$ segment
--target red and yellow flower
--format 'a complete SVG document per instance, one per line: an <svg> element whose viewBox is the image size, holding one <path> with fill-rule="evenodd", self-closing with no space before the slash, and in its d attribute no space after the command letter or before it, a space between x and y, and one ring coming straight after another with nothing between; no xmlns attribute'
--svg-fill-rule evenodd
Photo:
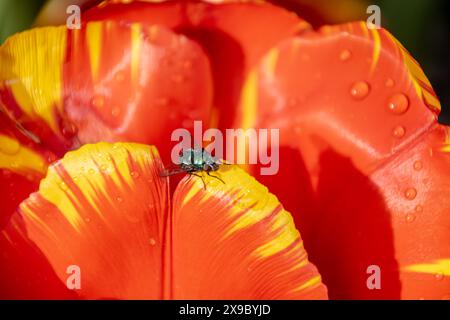
<svg viewBox="0 0 450 320"><path fill-rule="evenodd" d="M0 159L1 177L0 296L4 298L96 298L193 299L201 298L302 299L445 298L450 294L450 201L446 197L450 189L450 130L436 122L441 105L417 62L386 30L368 29L365 23L350 23L313 30L305 20L275 5L257 2L212 3L175 1L152 3L142 1L104 1L85 10L80 30L68 30L65 26L37 28L12 36L0 48ZM194 119L216 128L280 128L280 173L275 176L260 176L255 165L246 168L259 182L237 166L225 166L219 171L225 185L206 176L207 190L198 178L184 179L171 191L168 180L158 175L171 153L170 132L179 127L190 128ZM66 269L72 263L82 268L82 289L70 292L65 286ZM371 265L381 266L382 290L368 290L366 268Z"/></svg>

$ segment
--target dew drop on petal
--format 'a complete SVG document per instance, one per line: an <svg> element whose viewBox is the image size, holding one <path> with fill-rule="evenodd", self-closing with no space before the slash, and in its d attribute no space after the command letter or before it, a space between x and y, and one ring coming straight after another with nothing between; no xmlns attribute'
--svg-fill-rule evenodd
<svg viewBox="0 0 450 320"><path fill-rule="evenodd" d="M62 134L64 137L69 139L74 137L77 133L78 132L78 128L72 122L68 121L66 121L63 125L61 130Z"/></svg>
<svg viewBox="0 0 450 320"><path fill-rule="evenodd" d="M122 203L123 202L123 198L119 197L116 198L117 202Z"/></svg>
<svg viewBox="0 0 450 320"><path fill-rule="evenodd" d="M184 82L185 78L183 75L179 74L176 74L172 76L172 81L176 83L180 83Z"/></svg>
<svg viewBox="0 0 450 320"><path fill-rule="evenodd" d="M418 160L419 161L415 161L413 165L413 167L416 171L420 171L423 167L423 165L422 161Z"/></svg>
<svg viewBox="0 0 450 320"><path fill-rule="evenodd" d="M408 200L412 200L415 199L415 198L417 194L417 190L414 188L408 188L405 192L405 196Z"/></svg>
<svg viewBox="0 0 450 320"><path fill-rule="evenodd" d="M385 86L388 87L393 87L395 85L395 81L391 78L388 78L385 83Z"/></svg>
<svg viewBox="0 0 450 320"><path fill-rule="evenodd" d="M114 80L118 82L120 82L124 81L125 77L124 72L122 71L118 71L114 76Z"/></svg>
<svg viewBox="0 0 450 320"><path fill-rule="evenodd" d="M410 223L414 221L415 219L415 215L413 214L407 214L405 218L406 220L406 222Z"/></svg>
<svg viewBox="0 0 450 320"><path fill-rule="evenodd" d="M183 62L183 67L187 69L190 69L191 68L193 64L191 60L187 60Z"/></svg>
<svg viewBox="0 0 450 320"><path fill-rule="evenodd" d="M408 110L409 106L409 100L404 94L400 93L394 95L389 98L388 103L388 109L393 113L398 115L403 114Z"/></svg>
<svg viewBox="0 0 450 320"><path fill-rule="evenodd" d="M423 207L421 205L417 205L415 209L415 211L419 213L423 211Z"/></svg>
<svg viewBox="0 0 450 320"><path fill-rule="evenodd" d="M368 83L363 81L358 81L353 84L350 90L350 93L352 97L358 100L363 99L369 94L370 88Z"/></svg>
<svg viewBox="0 0 450 320"><path fill-rule="evenodd" d="M439 273L436 273L434 277L435 277L436 280L440 281L444 279L444 274L441 272L437 272Z"/></svg>
<svg viewBox="0 0 450 320"><path fill-rule="evenodd" d="M101 108L103 107L105 103L105 99L103 95L94 95L92 99L91 100L91 105L96 108Z"/></svg>
<svg viewBox="0 0 450 320"><path fill-rule="evenodd" d="M120 108L116 107L114 107L111 112L111 114L113 117L117 117L118 116L120 112Z"/></svg>
<svg viewBox="0 0 450 320"><path fill-rule="evenodd" d="M350 50L344 49L346 50L341 51L339 57L341 61L346 61L350 59L352 54Z"/></svg>
<svg viewBox="0 0 450 320"><path fill-rule="evenodd" d="M63 182L62 181L59 185L60 189L64 191L66 191L68 188L67 184Z"/></svg>
<svg viewBox="0 0 450 320"><path fill-rule="evenodd" d="M394 137L398 138L402 138L405 134L405 128L402 126L398 126L394 128L393 133L392 133Z"/></svg>
<svg viewBox="0 0 450 320"><path fill-rule="evenodd" d="M156 244L156 240L154 238L150 238L149 242L150 244L150 245L154 246Z"/></svg>
<svg viewBox="0 0 450 320"><path fill-rule="evenodd" d="M132 171L131 174L132 177L135 178L139 178L139 173L135 171Z"/></svg>

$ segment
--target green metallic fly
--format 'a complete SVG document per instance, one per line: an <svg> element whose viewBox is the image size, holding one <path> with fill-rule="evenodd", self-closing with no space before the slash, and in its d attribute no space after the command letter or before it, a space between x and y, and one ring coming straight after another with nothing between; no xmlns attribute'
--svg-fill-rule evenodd
<svg viewBox="0 0 450 320"><path fill-rule="evenodd" d="M208 176L212 177L220 181L225 184L223 180L217 176L211 174L211 172L217 171L221 164L227 164L217 160L203 148L197 148L193 149L184 149L179 161L181 163L172 169L166 169L161 176L170 176L181 173L187 173L201 178L205 189L207 188L202 176L198 173L202 172L206 172Z"/></svg>

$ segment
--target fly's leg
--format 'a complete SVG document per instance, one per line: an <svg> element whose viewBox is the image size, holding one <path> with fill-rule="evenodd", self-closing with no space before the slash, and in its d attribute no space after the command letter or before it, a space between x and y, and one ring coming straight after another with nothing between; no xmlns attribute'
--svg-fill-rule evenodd
<svg viewBox="0 0 450 320"><path fill-rule="evenodd" d="M208 172L207 170L207 175L211 177L215 178L222 182L224 185L225 183L222 179L217 176L210 174L209 170Z"/></svg>
<svg viewBox="0 0 450 320"><path fill-rule="evenodd" d="M201 178L204 188L205 191L206 189L206 185L204 180L202 176L198 174L191 172L190 175L193 175L198 177Z"/></svg>

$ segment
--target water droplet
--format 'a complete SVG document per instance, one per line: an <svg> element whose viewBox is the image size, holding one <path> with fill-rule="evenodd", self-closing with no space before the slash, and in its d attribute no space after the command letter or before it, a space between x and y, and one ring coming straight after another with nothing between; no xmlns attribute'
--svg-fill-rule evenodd
<svg viewBox="0 0 450 320"><path fill-rule="evenodd" d="M399 93L401 94L396 94L390 97L388 101L388 106L389 110L395 114L399 114L397 115L404 114L408 109L409 105L409 101L407 97L403 94Z"/></svg>
<svg viewBox="0 0 450 320"><path fill-rule="evenodd" d="M103 163L100 167L101 172L102 171L106 171L107 170L107 166L104 164Z"/></svg>
<svg viewBox="0 0 450 320"><path fill-rule="evenodd" d="M103 107L105 103L105 99L103 95L94 95L94 96L91 101L91 105L96 108L101 108Z"/></svg>
<svg viewBox="0 0 450 320"><path fill-rule="evenodd" d="M169 102L170 101L166 98L159 98L156 100L156 104L160 106L167 106Z"/></svg>
<svg viewBox="0 0 450 320"><path fill-rule="evenodd" d="M418 160L419 161L415 161L413 165L413 167L416 171L420 171L423 167L423 165L422 161Z"/></svg>
<svg viewBox="0 0 450 320"><path fill-rule="evenodd" d="M350 59L352 54L350 53L352 52L346 49L342 51L341 50L339 57L341 61L346 61Z"/></svg>
<svg viewBox="0 0 450 320"><path fill-rule="evenodd" d="M93 174L95 174L95 170L91 168L91 169L88 170L88 173L92 175Z"/></svg>
<svg viewBox="0 0 450 320"><path fill-rule="evenodd" d="M405 218L406 220L406 222L410 223L414 221L415 219L415 215L413 214L407 214Z"/></svg>
<svg viewBox="0 0 450 320"><path fill-rule="evenodd" d="M6 137L0 144L0 152L5 154L12 155L17 154L19 151L21 147L20 148L20 143L15 139L14 138Z"/></svg>
<svg viewBox="0 0 450 320"><path fill-rule="evenodd" d="M156 240L154 238L150 238L149 242L150 244L150 245L154 246L156 244Z"/></svg>
<svg viewBox="0 0 450 320"><path fill-rule="evenodd" d="M68 139L70 139L74 137L77 133L78 132L78 128L73 123L69 121L65 121L62 125L61 131L63 136Z"/></svg>
<svg viewBox="0 0 450 320"><path fill-rule="evenodd" d="M123 202L123 198L119 197L116 198L117 202L122 203Z"/></svg>
<svg viewBox="0 0 450 320"><path fill-rule="evenodd" d="M118 71L115 75L114 77L115 81L120 82L124 81L125 77L124 72L120 71Z"/></svg>
<svg viewBox="0 0 450 320"><path fill-rule="evenodd" d="M84 219L86 223L88 223L92 220L88 217L87 217Z"/></svg>
<svg viewBox="0 0 450 320"><path fill-rule="evenodd" d="M59 184L60 189L64 191L67 191L68 187L66 183L62 182Z"/></svg>
<svg viewBox="0 0 450 320"><path fill-rule="evenodd" d="M388 78L385 83L385 86L388 87L393 87L395 85L395 81L391 78Z"/></svg>
<svg viewBox="0 0 450 320"><path fill-rule="evenodd" d="M445 276L444 275L442 272L439 272L435 274L435 279L439 281L443 280Z"/></svg>
<svg viewBox="0 0 450 320"><path fill-rule="evenodd" d="M363 81L359 81L355 83L354 83L352 87L351 88L350 93L352 96L354 98L358 100L363 99L369 94L370 88L368 83Z"/></svg>
<svg viewBox="0 0 450 320"><path fill-rule="evenodd" d="M172 81L176 83L180 83L184 82L185 78L183 75L179 74L176 74L172 76Z"/></svg>
<svg viewBox="0 0 450 320"><path fill-rule="evenodd" d="M416 198L417 192L415 188L408 188L405 192L405 196L408 200L412 200Z"/></svg>
<svg viewBox="0 0 450 320"><path fill-rule="evenodd" d="M415 209L415 211L419 213L423 211L423 207L421 205L417 205Z"/></svg>
<svg viewBox="0 0 450 320"><path fill-rule="evenodd" d="M191 60L187 60L183 62L183 67L187 69L190 69L191 68L193 64Z"/></svg>
<svg viewBox="0 0 450 320"><path fill-rule="evenodd" d="M135 171L132 171L131 174L132 177L135 178L139 178L139 173Z"/></svg>
<svg viewBox="0 0 450 320"><path fill-rule="evenodd" d="M117 117L118 116L120 112L120 108L118 107L114 107L111 112L111 114L113 117Z"/></svg>
<svg viewBox="0 0 450 320"><path fill-rule="evenodd" d="M398 126L394 128L393 132L393 136L397 138L402 138L405 134L405 128L402 126Z"/></svg>

